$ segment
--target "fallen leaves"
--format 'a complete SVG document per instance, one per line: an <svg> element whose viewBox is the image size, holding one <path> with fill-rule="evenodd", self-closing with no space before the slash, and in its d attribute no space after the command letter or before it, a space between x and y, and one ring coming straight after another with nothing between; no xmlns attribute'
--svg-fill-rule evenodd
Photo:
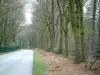
<svg viewBox="0 0 100 75"><path fill-rule="evenodd" d="M47 73L46 75L100 75L100 73L88 70L87 71L84 67L84 64L73 64L72 60L66 58L60 55L58 55L52 52L46 52L42 50L39 50L40 53L43 58L45 59L48 66Z"/></svg>

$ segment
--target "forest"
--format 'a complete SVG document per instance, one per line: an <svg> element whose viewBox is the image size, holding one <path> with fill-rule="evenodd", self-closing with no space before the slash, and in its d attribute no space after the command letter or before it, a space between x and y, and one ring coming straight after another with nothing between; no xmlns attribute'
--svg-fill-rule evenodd
<svg viewBox="0 0 100 75"><path fill-rule="evenodd" d="M33 37L34 43L33 41L34 47L46 50L47 51L52 51L58 54L61 54L72 59L73 59L74 63L78 63L85 62L85 61L94 59L100 57L100 46L99 48L100 42L100 22L100 0L38 0L38 5L35 6L34 19L32 27L34 28L33 31ZM30 36L32 36L31 34L30 32ZM31 37L30 41L32 39Z"/></svg>
<svg viewBox="0 0 100 75"><path fill-rule="evenodd" d="M31 5L26 5L29 1L27 0L26 1L22 0L0 0L0 47L15 46L17 41L17 43L19 43L20 48L31 48L29 49L38 48L48 52L53 52L57 54L60 54L64 56L73 60L73 63L78 64L89 61L92 61L92 63L89 68L92 68L93 64L100 59L100 0L36 0L36 3L32 2ZM30 13L30 9L25 11L25 5L28 7L32 6L31 8L31 15L32 15L31 19L32 23L26 23L24 17L25 19L25 13L23 15L23 11L24 12ZM29 16L28 18L31 16L27 15ZM98 65L99 67L100 65L100 64Z"/></svg>

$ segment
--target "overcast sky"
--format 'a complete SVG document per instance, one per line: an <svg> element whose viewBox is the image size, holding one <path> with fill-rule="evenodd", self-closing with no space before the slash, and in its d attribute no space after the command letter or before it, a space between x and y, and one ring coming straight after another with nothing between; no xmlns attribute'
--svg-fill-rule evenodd
<svg viewBox="0 0 100 75"><path fill-rule="evenodd" d="M25 4L23 11L24 11L25 23L24 21L22 25L28 25L32 24L32 19L33 15L32 12L34 11L33 8L34 4L38 3L37 2L36 0L24 0Z"/></svg>

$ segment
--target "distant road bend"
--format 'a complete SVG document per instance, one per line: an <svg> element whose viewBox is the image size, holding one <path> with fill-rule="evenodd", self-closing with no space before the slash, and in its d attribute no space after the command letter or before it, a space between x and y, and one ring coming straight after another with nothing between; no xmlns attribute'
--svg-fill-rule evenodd
<svg viewBox="0 0 100 75"><path fill-rule="evenodd" d="M24 50L26 49L15 52L7 54L1 55L0 56L0 75L32 75L33 60L33 51L31 50Z"/></svg>

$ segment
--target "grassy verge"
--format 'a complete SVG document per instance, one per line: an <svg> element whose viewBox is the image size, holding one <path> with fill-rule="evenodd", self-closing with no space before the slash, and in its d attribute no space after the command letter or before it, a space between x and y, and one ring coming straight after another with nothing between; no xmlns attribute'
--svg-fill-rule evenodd
<svg viewBox="0 0 100 75"><path fill-rule="evenodd" d="M33 68L34 72L33 70L33 75L45 75L46 71L46 67L45 62L43 59L35 49L34 54L34 61Z"/></svg>

